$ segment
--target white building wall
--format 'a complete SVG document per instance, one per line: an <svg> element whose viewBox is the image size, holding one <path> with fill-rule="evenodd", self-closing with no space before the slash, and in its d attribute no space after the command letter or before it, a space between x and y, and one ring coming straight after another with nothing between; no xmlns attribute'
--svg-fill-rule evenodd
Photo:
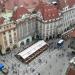
<svg viewBox="0 0 75 75"><path fill-rule="evenodd" d="M75 19L75 7L71 8L70 7L67 11L63 12L63 16L64 24L65 28L69 27L71 23L73 23Z"/></svg>
<svg viewBox="0 0 75 75"><path fill-rule="evenodd" d="M6 53L5 49L6 47L5 46L4 39L3 40L3 44L2 51L1 50L2 54L5 54ZM2 38L5 38L4 37L4 35L2 33Z"/></svg>
<svg viewBox="0 0 75 75"><path fill-rule="evenodd" d="M14 32L15 31L11 30L11 34L12 40L12 44L14 44Z"/></svg>
<svg viewBox="0 0 75 75"><path fill-rule="evenodd" d="M26 22L27 34L27 36L29 32L28 27L28 22Z"/></svg>
<svg viewBox="0 0 75 75"><path fill-rule="evenodd" d="M7 42L7 46L10 46L9 37L9 32L8 31L5 33Z"/></svg>
<svg viewBox="0 0 75 75"><path fill-rule="evenodd" d="M57 24L56 29L57 33L60 34L64 31L64 28L62 19L59 20L55 23Z"/></svg>
<svg viewBox="0 0 75 75"><path fill-rule="evenodd" d="M31 43L32 39L32 36L29 36L27 37L26 38L21 40L18 42L18 46L20 47L21 42L24 42L25 46L26 44L26 40L29 39Z"/></svg>

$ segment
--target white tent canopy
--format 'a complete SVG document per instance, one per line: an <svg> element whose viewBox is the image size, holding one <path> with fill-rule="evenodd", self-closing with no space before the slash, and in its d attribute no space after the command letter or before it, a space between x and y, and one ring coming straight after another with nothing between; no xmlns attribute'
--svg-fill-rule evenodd
<svg viewBox="0 0 75 75"><path fill-rule="evenodd" d="M22 57L24 59L25 59L31 55L35 52L37 51L44 46L48 44L43 40L40 40L40 41L34 44L20 53L18 55Z"/></svg>

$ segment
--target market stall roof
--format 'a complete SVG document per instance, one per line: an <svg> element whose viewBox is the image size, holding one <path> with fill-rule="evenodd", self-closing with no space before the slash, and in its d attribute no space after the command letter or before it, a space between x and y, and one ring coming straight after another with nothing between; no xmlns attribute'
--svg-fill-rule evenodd
<svg viewBox="0 0 75 75"><path fill-rule="evenodd" d="M20 53L18 55L22 57L24 59L25 59L34 53L41 48L47 44L44 40L40 40L40 41L34 44Z"/></svg>

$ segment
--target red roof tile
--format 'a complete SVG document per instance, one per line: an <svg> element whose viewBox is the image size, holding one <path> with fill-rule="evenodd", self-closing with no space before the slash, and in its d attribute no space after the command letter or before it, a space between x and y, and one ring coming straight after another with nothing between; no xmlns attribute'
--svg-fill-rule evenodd
<svg viewBox="0 0 75 75"><path fill-rule="evenodd" d="M58 5L59 3L59 7L61 10L66 6L65 1L66 0L59 0Z"/></svg>
<svg viewBox="0 0 75 75"><path fill-rule="evenodd" d="M71 6L75 5L75 0L68 0L69 7L73 7Z"/></svg>
<svg viewBox="0 0 75 75"><path fill-rule="evenodd" d="M27 13L29 11L27 9L23 7L20 7L15 10L17 11L14 11L12 18L14 20L16 20L20 18L21 16L22 18L22 15Z"/></svg>
<svg viewBox="0 0 75 75"><path fill-rule="evenodd" d="M5 19L2 17L0 17L0 24L4 24L3 23Z"/></svg>
<svg viewBox="0 0 75 75"><path fill-rule="evenodd" d="M5 9L10 10L12 10L14 7L16 2L15 2L12 0L8 0L5 4Z"/></svg>
<svg viewBox="0 0 75 75"><path fill-rule="evenodd" d="M39 4L39 0L24 0L24 6L27 8L34 8Z"/></svg>
<svg viewBox="0 0 75 75"><path fill-rule="evenodd" d="M61 9L62 9L67 6L72 7L74 4L75 6L75 0L59 0L59 5Z"/></svg>
<svg viewBox="0 0 75 75"><path fill-rule="evenodd" d="M41 12L43 17L43 20L47 20L54 19L58 17L59 17L59 11L55 5L52 4L48 5L50 4L41 3L39 6Z"/></svg>
<svg viewBox="0 0 75 75"><path fill-rule="evenodd" d="M68 75L75 75L75 69L71 68L70 68L67 74Z"/></svg>
<svg viewBox="0 0 75 75"><path fill-rule="evenodd" d="M71 32L70 31L70 36L73 37L75 37L75 30Z"/></svg>
<svg viewBox="0 0 75 75"><path fill-rule="evenodd" d="M39 1L40 0L8 0L5 4L5 8L9 10L13 9L15 6L16 5L21 6L19 5L23 5L25 8L36 7L38 5Z"/></svg>

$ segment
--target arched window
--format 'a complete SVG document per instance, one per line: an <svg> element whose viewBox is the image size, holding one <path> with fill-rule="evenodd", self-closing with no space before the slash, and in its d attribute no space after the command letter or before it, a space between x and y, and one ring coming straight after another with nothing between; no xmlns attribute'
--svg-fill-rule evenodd
<svg viewBox="0 0 75 75"><path fill-rule="evenodd" d="M39 40L39 35L36 35L36 39Z"/></svg>
<svg viewBox="0 0 75 75"><path fill-rule="evenodd" d="M6 53L9 53L11 51L10 47L7 47L6 49Z"/></svg>
<svg viewBox="0 0 75 75"><path fill-rule="evenodd" d="M31 39L27 39L26 42L26 44L29 44L30 40Z"/></svg>
<svg viewBox="0 0 75 75"><path fill-rule="evenodd" d="M23 40L20 44L20 46L23 46L24 45L24 41Z"/></svg>
<svg viewBox="0 0 75 75"><path fill-rule="evenodd" d="M52 39L52 36L49 36L49 39Z"/></svg>
<svg viewBox="0 0 75 75"><path fill-rule="evenodd" d="M32 40L35 40L35 38L36 37L32 36Z"/></svg>
<svg viewBox="0 0 75 75"><path fill-rule="evenodd" d="M48 37L46 37L46 41L48 41Z"/></svg>

